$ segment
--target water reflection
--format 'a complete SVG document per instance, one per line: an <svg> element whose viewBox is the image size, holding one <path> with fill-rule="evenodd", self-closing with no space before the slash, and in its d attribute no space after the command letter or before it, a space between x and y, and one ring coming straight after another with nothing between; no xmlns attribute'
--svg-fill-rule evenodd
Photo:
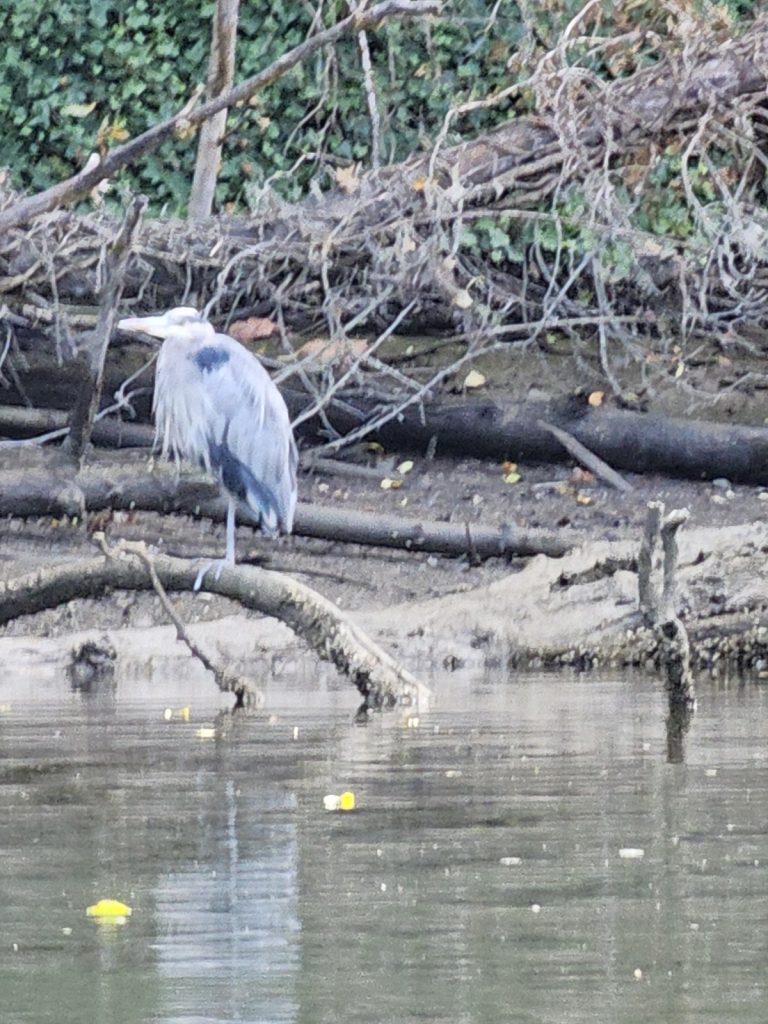
<svg viewBox="0 0 768 1024"><path fill-rule="evenodd" d="M630 1021L762 1023L768 1010L764 973L768 795L764 741L765 689L700 687L700 707L675 764L669 762L664 695L651 680L504 679L456 677L441 686L437 707L413 729L386 715L364 729L351 723L355 694L304 685L270 697L268 714L221 720L216 740L199 739L197 729L218 710L201 695L188 721L163 719L163 699L131 700L120 684L97 695L68 693L65 679L17 707L12 679L0 689L0 842L2 849L0 1003L11 1022L367 1022ZM85 907L104 895L122 899L134 908L125 927L98 927L85 918ZM327 814L322 795L347 788L357 793L358 811Z"/></svg>

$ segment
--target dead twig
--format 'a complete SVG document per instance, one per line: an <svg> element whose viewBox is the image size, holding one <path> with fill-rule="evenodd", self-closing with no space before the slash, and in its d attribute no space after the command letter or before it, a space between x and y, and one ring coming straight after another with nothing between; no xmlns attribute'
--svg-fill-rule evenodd
<svg viewBox="0 0 768 1024"><path fill-rule="evenodd" d="M107 558L115 558L125 554L135 556L145 565L148 571L155 591L168 617L176 629L178 639L186 645L192 655L200 661L206 669L212 673L220 691L234 693L236 698L235 707L262 707L264 702L264 696L261 690L238 673L216 663L192 637L172 604L156 570L154 559L143 542L132 542L122 541L116 546L109 546L103 533L94 533L93 538Z"/></svg>
<svg viewBox="0 0 768 1024"><path fill-rule="evenodd" d="M603 460L566 431L554 425L542 420L537 420L538 426L552 434L574 458L598 477L616 489L626 493L633 490L633 486Z"/></svg>
<svg viewBox="0 0 768 1024"><path fill-rule="evenodd" d="M101 396L106 355L117 314L117 309L122 291L124 276L133 241L148 201L145 196L138 196L132 201L119 232L110 246L105 261L104 280L101 292L98 321L93 335L89 340L88 351L79 356L81 383L76 395L69 423L69 432L65 445L69 453L76 463L81 464L86 447L89 442Z"/></svg>

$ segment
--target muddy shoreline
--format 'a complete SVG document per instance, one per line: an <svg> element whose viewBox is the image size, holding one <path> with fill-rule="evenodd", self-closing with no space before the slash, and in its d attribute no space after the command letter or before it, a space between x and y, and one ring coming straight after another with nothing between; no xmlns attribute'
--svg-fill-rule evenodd
<svg viewBox="0 0 768 1024"><path fill-rule="evenodd" d="M387 462L365 477L302 475L300 498L321 505L467 524L500 527L507 524L556 532L573 543L573 551L562 559L489 559L477 565L471 554L455 557L327 542L296 536L270 543L245 526L238 529L238 558L293 575L336 603L414 671L443 671L502 662L527 667L568 664L584 669L606 664L642 664L653 659L654 638L640 627L633 559L639 546L648 500L663 501L668 509L688 507L691 517L682 534L680 608L688 622L706 626L712 637L710 662L744 664L743 645L749 641L752 664L760 668L768 587L765 571L767 488L627 475L634 491L623 495L566 466L520 466L518 482L510 483L508 468L471 460L416 460L399 488L381 488L391 469ZM157 598L150 594L117 592L99 601L78 601L9 623L0 630L0 655L6 660L34 657L36 639L41 657L65 663L73 646L87 636L108 634L120 657L190 658L176 645ZM218 597L188 594L173 599L181 615L210 640L225 657L273 674L304 658L305 649L284 626L257 617ZM0 526L0 557L5 580L42 566L92 556L94 549L88 522L42 517L33 520L5 519ZM107 526L110 539L144 540L161 551L183 557L213 557L224 547L223 523L138 511L115 514ZM726 628L732 656L717 637L719 621Z"/></svg>

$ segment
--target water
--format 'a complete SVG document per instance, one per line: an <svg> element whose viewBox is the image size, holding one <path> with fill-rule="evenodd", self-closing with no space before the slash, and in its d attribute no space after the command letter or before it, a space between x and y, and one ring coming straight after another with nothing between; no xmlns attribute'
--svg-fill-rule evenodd
<svg viewBox="0 0 768 1024"><path fill-rule="evenodd" d="M119 685L115 694L71 694L63 679L0 682L0 1019L6 1024L100 1024L232 1022L449 1022L764 1023L768 1018L766 983L768 859L767 691L758 684L701 687L699 712L684 742L680 764L668 760L662 694L652 679L463 676L440 680L437 707L414 724L391 714L363 728L351 720L357 702L344 683L300 682L269 692L266 712L234 720L222 713L214 689L195 688L189 722L162 717L170 696L177 706L184 679L134 700L137 688ZM86 907L104 897L119 898L134 909L125 925L100 925L85 916ZM348 789L357 795L356 811L327 813L322 796ZM212 740L196 734L208 722L218 730ZM625 847L644 850L643 857L620 856Z"/></svg>

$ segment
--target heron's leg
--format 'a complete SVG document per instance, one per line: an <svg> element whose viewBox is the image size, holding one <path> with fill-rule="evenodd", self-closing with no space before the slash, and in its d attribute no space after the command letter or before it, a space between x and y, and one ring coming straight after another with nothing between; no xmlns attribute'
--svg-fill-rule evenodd
<svg viewBox="0 0 768 1024"><path fill-rule="evenodd" d="M224 560L227 565L235 565L235 501L230 497L228 497L228 504L226 526L226 551Z"/></svg>
<svg viewBox="0 0 768 1024"><path fill-rule="evenodd" d="M229 496L226 523L226 546L224 558L208 562L202 566L198 573L193 586L194 591L199 591L205 576L212 570L215 574L214 579L219 580L222 569L226 566L233 566L235 562L235 501Z"/></svg>

